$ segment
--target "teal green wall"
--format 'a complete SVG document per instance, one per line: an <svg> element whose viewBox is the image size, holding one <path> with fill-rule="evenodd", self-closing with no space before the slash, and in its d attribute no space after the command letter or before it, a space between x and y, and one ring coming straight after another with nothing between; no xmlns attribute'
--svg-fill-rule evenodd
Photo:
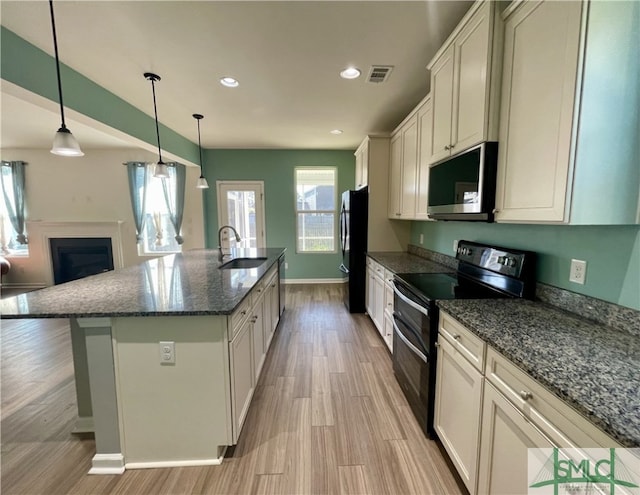
<svg viewBox="0 0 640 495"><path fill-rule="evenodd" d="M117 96L65 65L61 63L61 74L64 102L64 106L157 147L154 118L146 114ZM59 103L56 78L55 59L2 26L0 26L0 72L1 78L55 102ZM194 163L199 163L199 153L197 145L160 123L160 131L162 148ZM149 112L153 109L150 83L145 80L141 71L139 75L139 83L149 89ZM82 146L81 136L75 135ZM161 107L162 97L159 93L158 98ZM52 139L57 128L51 130Z"/></svg>
<svg viewBox="0 0 640 495"><path fill-rule="evenodd" d="M218 245L217 233L218 221L216 190L216 180L255 180L264 181L266 234L268 247L285 247L288 269L285 274L289 279L303 279L342 278L342 273L337 269L341 262L341 253L296 254L294 175L294 168L305 166L332 166L338 169L338 186L337 197L342 191L354 188L355 162L353 151L266 150L233 150L211 149L205 150L203 172L211 187L204 194L207 247L214 248Z"/></svg>
<svg viewBox="0 0 640 495"><path fill-rule="evenodd" d="M540 282L640 310L640 226L575 226L492 224L463 222L417 222L412 223L411 243L418 246L420 233L424 235L423 247L442 253L453 256L453 241L462 239L531 250L538 253L537 277ZM586 285L579 285L568 281L571 258L587 261Z"/></svg>

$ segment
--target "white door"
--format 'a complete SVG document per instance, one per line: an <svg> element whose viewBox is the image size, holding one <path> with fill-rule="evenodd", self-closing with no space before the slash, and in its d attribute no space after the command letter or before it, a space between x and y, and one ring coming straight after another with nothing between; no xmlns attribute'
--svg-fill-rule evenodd
<svg viewBox="0 0 640 495"><path fill-rule="evenodd" d="M264 215L264 183L260 181L217 181L218 215L218 226L230 225L236 229L242 239L236 246L246 248L266 248L266 239ZM225 229L222 247L229 247L229 239Z"/></svg>

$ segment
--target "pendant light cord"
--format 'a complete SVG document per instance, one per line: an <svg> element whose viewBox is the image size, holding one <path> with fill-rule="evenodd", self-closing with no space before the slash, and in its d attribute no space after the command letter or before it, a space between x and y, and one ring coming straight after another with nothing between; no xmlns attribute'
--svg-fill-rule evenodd
<svg viewBox="0 0 640 495"><path fill-rule="evenodd" d="M161 152L160 139L158 119L156 101L155 86L155 82L154 78L150 78L152 85L153 101L154 105L155 121L157 140L158 145L159 163L164 163L162 160Z"/></svg>
<svg viewBox="0 0 640 495"><path fill-rule="evenodd" d="M201 173L200 176L203 177L202 166L202 149L201 145L200 126L200 119L197 119L198 135L199 147L200 165L200 169Z"/></svg>
<svg viewBox="0 0 640 495"><path fill-rule="evenodd" d="M62 123L61 128L66 129L65 119L64 114L64 110L62 89L60 69L57 40L56 28L55 24L53 4L53 0L49 0L51 19L52 30L53 34L54 50L56 62L57 79L60 108L61 117Z"/></svg>

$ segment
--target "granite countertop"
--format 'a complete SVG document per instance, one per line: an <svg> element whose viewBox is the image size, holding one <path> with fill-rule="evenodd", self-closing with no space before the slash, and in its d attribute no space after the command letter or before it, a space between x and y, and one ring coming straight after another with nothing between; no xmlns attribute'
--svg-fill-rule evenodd
<svg viewBox="0 0 640 495"><path fill-rule="evenodd" d="M543 303L523 300L496 299L492 300L455 300L437 301L440 308L455 318L499 352L569 404L625 447L640 447L640 337L611 328Z"/></svg>
<svg viewBox="0 0 640 495"><path fill-rule="evenodd" d="M419 256L405 252L368 252L367 255L382 265L387 269L395 273L455 273L455 269L433 261L428 260Z"/></svg>
<svg viewBox="0 0 640 495"><path fill-rule="evenodd" d="M208 249L195 249L150 260L137 265L88 277L78 280L9 298L0 301L0 318L55 318L78 317L155 316L206 315L226 315L231 313L284 252L284 248L267 248L263 249L232 249L232 256L225 257L224 263L235 257L267 257L266 261L258 268L219 270L218 250Z"/></svg>

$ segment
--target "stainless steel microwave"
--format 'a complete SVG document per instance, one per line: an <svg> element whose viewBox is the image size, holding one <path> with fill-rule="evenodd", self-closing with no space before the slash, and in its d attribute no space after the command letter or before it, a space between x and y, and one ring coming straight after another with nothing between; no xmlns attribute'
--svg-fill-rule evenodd
<svg viewBox="0 0 640 495"><path fill-rule="evenodd" d="M493 222L493 211L495 203L496 174L498 142L484 142L476 146L432 165L429 170L428 207L427 213L429 217L438 220L480 221Z"/></svg>

